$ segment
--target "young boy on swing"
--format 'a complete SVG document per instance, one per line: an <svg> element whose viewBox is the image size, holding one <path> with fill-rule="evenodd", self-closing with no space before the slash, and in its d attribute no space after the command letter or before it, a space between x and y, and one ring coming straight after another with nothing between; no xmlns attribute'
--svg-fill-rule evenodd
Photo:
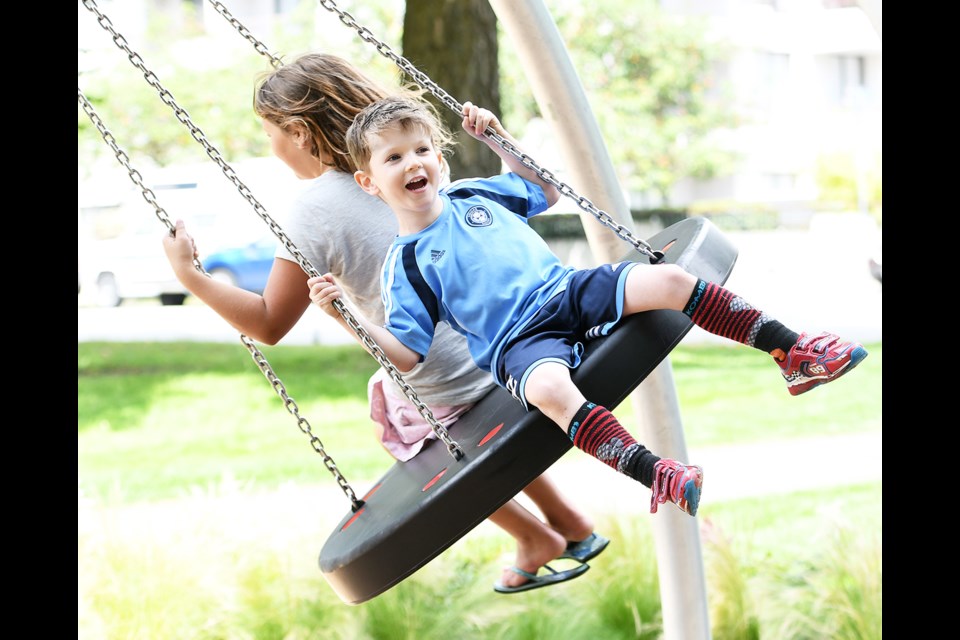
<svg viewBox="0 0 960 640"><path fill-rule="evenodd" d="M563 265L526 221L558 201L559 191L484 134L487 127L516 145L492 112L464 103L462 127L473 137L484 142L503 159L512 172L487 179L467 179L439 188L442 154L448 137L429 105L409 98L386 98L360 111L347 133L348 150L358 169L354 178L363 190L386 201L399 221L399 233L384 262L381 281L386 317L383 328L356 317L401 373L411 370L427 355L436 324L444 320L466 337L474 361L526 407L536 407L568 434L574 445L652 490L651 513L668 500L693 517L697 513L703 479L701 467L659 457L636 441L607 409L588 401L573 382L569 371L579 365L584 340L610 333L626 315L666 308L685 314L702 329L772 354L793 396L803 393L851 371L867 354L863 346L828 333L799 335L715 283L704 282L676 265L626 262L579 270ZM342 294L331 276L309 279L311 301L347 326L332 304Z"/></svg>

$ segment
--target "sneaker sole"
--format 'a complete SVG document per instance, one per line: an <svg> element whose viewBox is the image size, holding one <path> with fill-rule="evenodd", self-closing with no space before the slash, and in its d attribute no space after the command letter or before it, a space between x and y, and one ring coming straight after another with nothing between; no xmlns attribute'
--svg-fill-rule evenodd
<svg viewBox="0 0 960 640"><path fill-rule="evenodd" d="M701 490L703 479L703 473L700 469L696 476L685 483L683 494L686 507L678 505L683 511L692 516L696 516L701 495Z"/></svg>
<svg viewBox="0 0 960 640"><path fill-rule="evenodd" d="M799 386L787 388L792 396L797 396L812 390L822 385L836 380L855 368L868 354L866 350L861 344L853 349L850 355L850 360L847 365L830 377L812 382L807 386Z"/></svg>

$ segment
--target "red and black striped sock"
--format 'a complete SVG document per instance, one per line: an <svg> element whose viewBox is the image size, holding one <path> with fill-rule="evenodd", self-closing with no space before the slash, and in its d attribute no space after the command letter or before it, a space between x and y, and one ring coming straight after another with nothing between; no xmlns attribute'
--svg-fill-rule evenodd
<svg viewBox="0 0 960 640"><path fill-rule="evenodd" d="M578 411L571 422L569 436L575 446L621 473L639 481L648 488L652 487L655 464L659 459L630 435L622 426L613 414L602 406L587 402Z"/></svg>
<svg viewBox="0 0 960 640"><path fill-rule="evenodd" d="M782 349L787 353L799 338L798 334L787 328L778 321L753 307L740 297L719 285L699 279L683 311L697 325L709 332L770 353L777 349Z"/></svg>

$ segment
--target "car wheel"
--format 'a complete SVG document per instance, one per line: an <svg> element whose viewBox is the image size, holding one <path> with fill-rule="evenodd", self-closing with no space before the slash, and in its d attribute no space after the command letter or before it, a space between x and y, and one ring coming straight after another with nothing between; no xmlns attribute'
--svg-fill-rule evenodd
<svg viewBox="0 0 960 640"><path fill-rule="evenodd" d="M103 307L115 307L120 305L122 301L118 289L115 277L112 273L103 273L98 276L97 281L97 305Z"/></svg>
<svg viewBox="0 0 960 640"><path fill-rule="evenodd" d="M210 273L210 277L215 280L235 287L238 286L237 279L234 273L227 269L223 268L214 268Z"/></svg>
<svg viewBox="0 0 960 640"><path fill-rule="evenodd" d="M185 300L186 296L185 294L176 294L168 293L159 295L162 306L176 306L183 305Z"/></svg>

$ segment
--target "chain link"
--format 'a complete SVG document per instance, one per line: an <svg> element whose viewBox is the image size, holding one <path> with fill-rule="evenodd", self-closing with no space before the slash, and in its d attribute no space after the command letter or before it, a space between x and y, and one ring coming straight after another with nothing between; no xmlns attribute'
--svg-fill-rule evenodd
<svg viewBox="0 0 960 640"><path fill-rule="evenodd" d="M579 195L567 184L559 180L549 171L541 167L529 156L491 129L487 128L485 135L514 157L525 167L537 173L541 179L557 188L561 194L574 200L580 208L597 218L601 223L610 228L623 240L629 243L639 252L649 257L652 262L659 262L663 257L663 253L655 250L645 241L636 237L607 213L599 209L587 198ZM344 25L357 31L360 38L366 42L374 45L379 53L390 60L418 84L429 91L440 101L457 114L462 114L462 105L447 92L429 78L426 74L419 70L408 60L397 54L385 43L377 39L369 29L357 23L351 14L340 9L334 0L317 0L324 9L335 14Z"/></svg>

